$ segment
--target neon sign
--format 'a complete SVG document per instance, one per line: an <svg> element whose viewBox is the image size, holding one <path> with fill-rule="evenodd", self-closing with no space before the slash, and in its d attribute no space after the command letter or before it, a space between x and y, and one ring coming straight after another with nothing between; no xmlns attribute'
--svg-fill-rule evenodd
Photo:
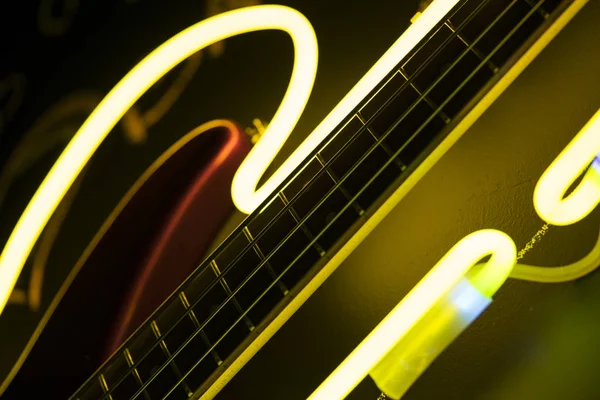
<svg viewBox="0 0 600 400"><path fill-rule="evenodd" d="M457 4L459 0L435 0L406 31L270 178L267 182L257 189L258 182L296 124L308 100L315 78L318 58L316 37L308 20L298 12L287 7L271 5L251 7L227 12L205 20L181 32L156 49L127 74L102 101L77 132L36 192L14 229L0 256L0 314L33 246L63 197L105 137L143 93L172 68L195 52L229 37L254 31L274 29L286 31L293 39L295 56L291 80L281 104L261 138L236 172L231 189L234 203L243 212L250 213L259 206L387 74ZM487 307L495 293L509 277L547 282L562 282L580 277L594 270L600 259L600 249L595 249L584 259L569 266L549 269L518 264L514 241L504 233L494 230L482 230L469 235L453 247L424 278L312 395L311 399L335 399L344 397L369 373L384 391L398 397L411 385L438 354ZM571 195L562 199L568 187L600 151L600 112L582 130L541 177L534 194L534 204L539 215L549 223L559 225L571 224L585 217L600 201L600 175L595 167L588 170L583 181ZM409 368L398 368L397 359L409 360ZM487 263L477 264L485 255L492 255ZM425 346L434 350L423 353Z"/></svg>

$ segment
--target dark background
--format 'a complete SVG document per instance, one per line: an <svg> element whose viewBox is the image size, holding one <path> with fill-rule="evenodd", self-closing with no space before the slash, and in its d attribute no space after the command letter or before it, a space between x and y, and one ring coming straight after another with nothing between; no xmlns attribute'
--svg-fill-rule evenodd
<svg viewBox="0 0 600 400"><path fill-rule="evenodd" d="M534 185L549 164L600 106L600 80L597 75L600 58L600 3L592 0L585 9L418 185L222 392L219 398L304 399L325 378L453 244L476 229L493 228L506 231L522 249L543 224L532 207ZM553 285L509 281L499 292L490 308L433 364L405 397L416 399L447 398L599 399L600 329L596 319L600 302L600 276L596 273L574 283ZM202 1L112 0L82 2L65 34L46 38L36 26L39 2L3 2L0 6L0 81L12 74L23 74L25 81L23 101L10 118L4 111L0 133L0 162L4 162L34 121L60 99L77 91L92 91L102 97L138 61L165 40L207 15ZM150 130L144 144L132 144L118 126L98 151L59 237L49 262L71 265L118 199L156 156L193 127L214 118L231 118L246 126L255 116L267 120L272 116L284 92L292 65L292 45L283 33L263 32L227 40L221 57L205 54L197 74L170 112ZM281 162L407 27L418 1L301 0L276 2L294 7L306 15L316 30L320 48L319 73L305 114L274 164ZM523 260L527 264L555 266L574 262L586 254L597 238L599 217L598 212L570 227L552 228ZM51 160L41 161L37 171L15 182L0 212L0 236L5 239ZM376 399L377 390L366 381L352 398ZM154 103L169 79L138 102L141 110ZM241 217L235 214L221 236L225 236ZM0 105L8 104L4 95Z"/></svg>

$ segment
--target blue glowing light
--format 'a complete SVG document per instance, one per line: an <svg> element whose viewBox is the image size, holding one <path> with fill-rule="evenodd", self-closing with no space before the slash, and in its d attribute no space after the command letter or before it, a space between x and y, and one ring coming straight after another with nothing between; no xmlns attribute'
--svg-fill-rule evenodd
<svg viewBox="0 0 600 400"><path fill-rule="evenodd" d="M596 172L600 173L600 152L594 159L592 162L592 166L595 170Z"/></svg>
<svg viewBox="0 0 600 400"><path fill-rule="evenodd" d="M462 278L456 285L449 294L449 298L462 319L466 322L469 323L475 320L491 303L492 299L484 295L466 279Z"/></svg>

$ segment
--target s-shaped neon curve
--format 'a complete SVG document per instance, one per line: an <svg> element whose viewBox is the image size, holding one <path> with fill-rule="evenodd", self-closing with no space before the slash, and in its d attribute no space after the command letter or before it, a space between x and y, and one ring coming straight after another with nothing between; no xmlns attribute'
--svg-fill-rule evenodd
<svg viewBox="0 0 600 400"><path fill-rule="evenodd" d="M237 170L232 183L232 199L238 209L248 214L255 210L326 137L357 104L381 81L394 65L398 64L456 4L459 0L436 0L428 8L399 38L269 179L257 190L258 182L291 133L304 109L313 86L317 68L318 54L316 36L309 21L296 10L284 6L268 5L248 7L227 12L202 21L179 33L153 51L126 75L108 94L84 123L60 156L34 195L17 223L0 256L0 315L32 248L52 214L77 176L110 131L133 104L159 79L176 65L192 54L216 42L240 34L261 30L277 29L289 33L294 43L294 65L288 88L278 109L264 133Z"/></svg>
<svg viewBox="0 0 600 400"><path fill-rule="evenodd" d="M280 105L263 135L263 139L251 151L237 175L239 186L253 185L247 178L251 175L257 176L252 190L295 126L308 100L316 75L318 56L316 36L309 21L299 12L287 7L272 5L265 5L230 11L202 21L179 33L158 47L130 71L107 95L87 119L66 147L30 201L13 230L0 256L0 315L4 308L30 252L54 211L76 178L107 135L131 106L157 81L179 63L196 52L214 43L236 35L261 30L281 30L289 34L294 44L294 62L290 82ZM243 211L250 212L259 202L254 195L241 200L234 197L235 204ZM252 168L253 172L245 172Z"/></svg>

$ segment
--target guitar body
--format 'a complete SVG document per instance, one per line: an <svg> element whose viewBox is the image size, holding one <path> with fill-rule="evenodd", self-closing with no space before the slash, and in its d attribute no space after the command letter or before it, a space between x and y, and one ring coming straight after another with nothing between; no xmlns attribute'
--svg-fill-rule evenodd
<svg viewBox="0 0 600 400"><path fill-rule="evenodd" d="M87 247L54 299L11 372L16 374L2 398L23 398L24 393L33 398L66 398L130 335L199 264L218 230L233 210L230 192L230 186L233 175L251 147L249 139L236 125L228 121L212 121L193 130L172 146L153 163L135 183L113 211ZM12 379L4 380L2 388Z"/></svg>

